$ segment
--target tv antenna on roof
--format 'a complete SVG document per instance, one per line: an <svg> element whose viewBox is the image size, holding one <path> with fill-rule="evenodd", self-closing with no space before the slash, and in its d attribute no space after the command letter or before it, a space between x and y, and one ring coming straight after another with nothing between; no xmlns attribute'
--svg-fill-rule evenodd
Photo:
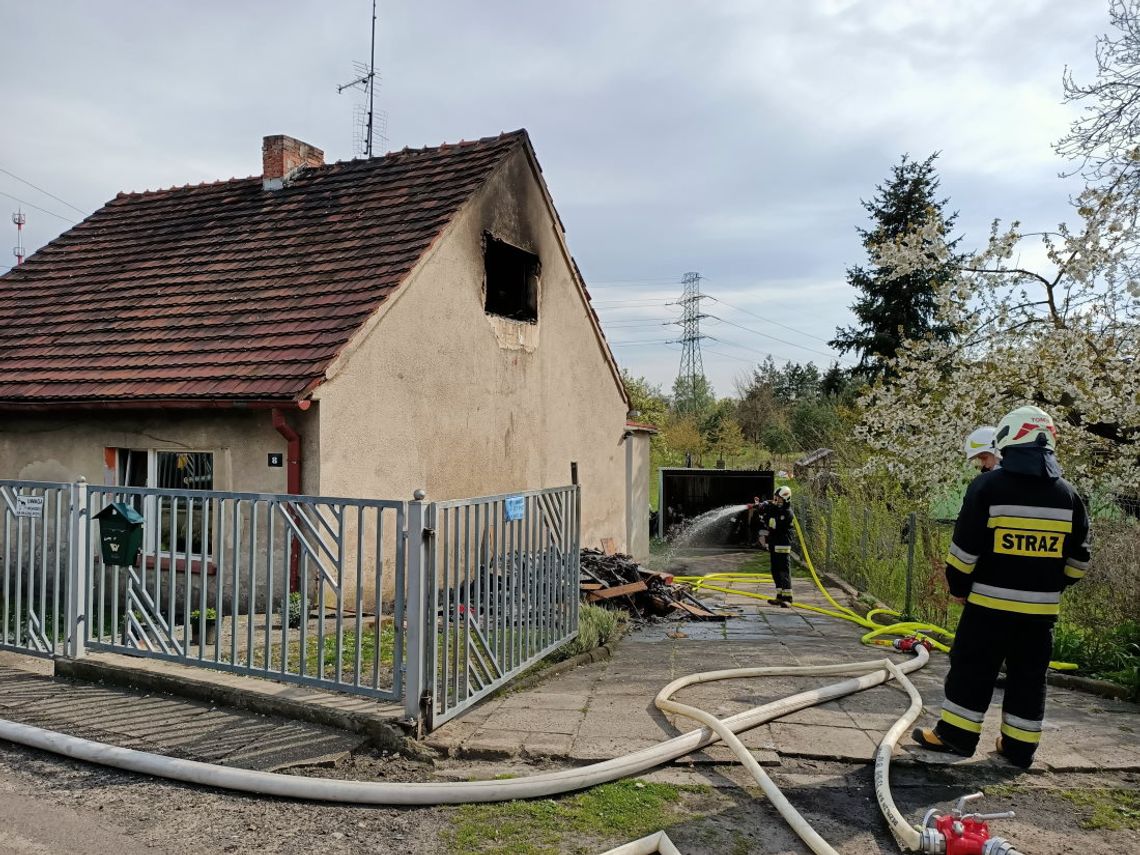
<svg viewBox="0 0 1140 855"><path fill-rule="evenodd" d="M366 95L366 104L358 103L354 109L354 148L357 153L369 158L373 156L374 143L378 139L382 144L387 144L387 114L383 111L376 113L374 106L377 78L375 67L376 16L376 0L372 1L372 20L370 61L367 66L361 62L354 62L354 69L358 76L351 81L337 87L338 95L348 89L356 89Z"/></svg>
<svg viewBox="0 0 1140 855"><path fill-rule="evenodd" d="M25 250L22 241L22 229L26 222L26 216L19 208L12 216L12 222L16 225L17 231L17 246L12 250L16 258L16 266L22 265L25 255Z"/></svg>

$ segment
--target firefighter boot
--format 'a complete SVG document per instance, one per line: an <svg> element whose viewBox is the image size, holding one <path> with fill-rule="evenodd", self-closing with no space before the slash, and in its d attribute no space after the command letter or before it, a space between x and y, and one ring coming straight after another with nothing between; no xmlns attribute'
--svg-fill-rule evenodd
<svg viewBox="0 0 1140 855"><path fill-rule="evenodd" d="M1026 769L1030 768L1033 758L1033 751L1031 747L1029 750L1014 748L1008 751L1004 744L1004 735L999 735L996 740L996 751L1011 764L1022 769ZM1015 745L1017 741L1012 741Z"/></svg>
<svg viewBox="0 0 1140 855"><path fill-rule="evenodd" d="M954 754L960 756L967 757L971 756L973 752L956 747L946 741L936 733L934 729L926 728L915 728L912 732L912 737L917 744L925 749L937 752Z"/></svg>

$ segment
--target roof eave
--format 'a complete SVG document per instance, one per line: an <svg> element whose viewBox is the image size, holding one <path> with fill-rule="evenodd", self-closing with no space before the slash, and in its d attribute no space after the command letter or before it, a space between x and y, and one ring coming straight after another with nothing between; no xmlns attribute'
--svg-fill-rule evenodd
<svg viewBox="0 0 1140 855"><path fill-rule="evenodd" d="M308 410L313 402L307 399L232 399L204 398L198 399L139 398L110 400L70 399L27 401L29 400L0 400L0 411L11 412L41 412L85 410L193 410L238 409L261 410L280 408L287 409Z"/></svg>

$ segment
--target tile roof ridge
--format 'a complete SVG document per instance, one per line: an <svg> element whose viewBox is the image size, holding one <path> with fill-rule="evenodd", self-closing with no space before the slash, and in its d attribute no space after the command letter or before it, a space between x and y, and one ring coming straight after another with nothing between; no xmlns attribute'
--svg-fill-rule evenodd
<svg viewBox="0 0 1140 855"><path fill-rule="evenodd" d="M389 151L379 157L369 158L355 156L330 162L314 167L306 167L306 171L314 171L346 164L373 160L382 161L393 155L424 153L435 151L445 151L506 141L516 138L522 139L528 137L525 127L510 131L502 131L498 134L468 140L462 138L456 142L445 141L436 146L425 145L419 148L405 146L401 149ZM139 191L130 190L120 191L116 194L115 199L130 198L138 198L194 188L213 187L245 181L260 180L261 175L251 175L243 177L236 176L209 181L202 181L196 184L189 183L165 187L149 188Z"/></svg>
<svg viewBox="0 0 1140 855"><path fill-rule="evenodd" d="M486 136L469 140L462 138L456 142L444 141L436 145L424 145L416 148L406 145L399 149L390 150L381 155L369 158L358 155L329 162L320 167L311 167L312 171L332 167L341 167L352 164L381 163L391 158L407 155L418 155L439 152L451 152L472 147L527 138L527 132L524 127L513 131L501 132L496 135Z"/></svg>
<svg viewBox="0 0 1140 855"><path fill-rule="evenodd" d="M173 192L175 191L218 186L253 180L260 180L261 176L252 175L244 177L234 177L219 179L212 181L202 181L196 184L189 183L138 191L120 191L116 194L115 199L128 198L137 198Z"/></svg>

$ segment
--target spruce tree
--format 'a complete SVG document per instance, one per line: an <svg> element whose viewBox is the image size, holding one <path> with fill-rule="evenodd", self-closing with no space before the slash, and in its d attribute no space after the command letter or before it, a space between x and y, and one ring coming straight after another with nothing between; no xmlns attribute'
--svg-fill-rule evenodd
<svg viewBox="0 0 1140 855"><path fill-rule="evenodd" d="M939 225L941 235L946 236L953 227L957 214L945 214L946 199L937 199L936 193L940 183L934 168L937 152L921 162L913 161L906 155L892 169L890 179L877 187L873 200L861 202L871 219L871 227L857 229L870 259L866 266L857 266L847 269L847 281L861 293L851 308L858 322L857 326L840 328L830 346L843 353L855 352L860 360L855 371L872 379L887 373L887 363L896 353L903 340L933 338L947 342L953 335L952 328L939 324L935 317L936 289L953 275L955 259L932 263L930 268L911 271L897 275L889 268L876 264L875 247L896 239L935 220ZM947 243L952 252L957 243L956 239Z"/></svg>

